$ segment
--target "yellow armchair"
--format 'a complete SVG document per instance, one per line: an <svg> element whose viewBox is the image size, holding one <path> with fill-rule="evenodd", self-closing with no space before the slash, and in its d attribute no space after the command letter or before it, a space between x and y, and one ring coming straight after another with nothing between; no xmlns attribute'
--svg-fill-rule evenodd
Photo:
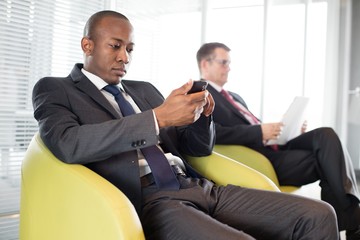
<svg viewBox="0 0 360 240"><path fill-rule="evenodd" d="M100 239L113 240L130 239L138 240L145 239L140 221L132 204L122 192L109 182L91 170L81 165L64 163L56 158L46 147L37 133L33 138L28 148L22 164L21 175L20 231L20 240L77 240L82 239L91 240ZM209 156L203 157L186 157L192 166L205 176L220 185L234 184L246 187L278 191L276 184L263 174L243 164L215 152Z"/></svg>
<svg viewBox="0 0 360 240"><path fill-rule="evenodd" d="M290 193L295 191L299 189L299 187L293 186L280 186L276 173L272 165L268 159L263 155L247 147L239 145L215 145L214 152L224 155L249 167L263 174L267 177L279 188L281 192L286 192Z"/></svg>
<svg viewBox="0 0 360 240"><path fill-rule="evenodd" d="M32 140L29 146L22 164L20 218L20 240L78 240L82 239L91 240L96 240L100 239L113 240L145 239L140 221L132 204L121 191L109 182L94 172L81 165L71 164L66 164L57 159L46 147L37 133Z"/></svg>
<svg viewBox="0 0 360 240"><path fill-rule="evenodd" d="M193 167L200 173L208 179L214 181L218 185L225 185L229 184L238 185L243 187L259 189L266 190L279 191L279 190L275 183L263 174L241 163L219 153L213 152L210 156L200 157L194 157L186 156L186 159L192 167Z"/></svg>

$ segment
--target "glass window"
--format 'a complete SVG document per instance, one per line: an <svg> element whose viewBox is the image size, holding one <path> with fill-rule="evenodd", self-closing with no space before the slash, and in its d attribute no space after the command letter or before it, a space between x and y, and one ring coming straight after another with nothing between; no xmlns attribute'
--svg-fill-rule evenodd
<svg viewBox="0 0 360 240"><path fill-rule="evenodd" d="M324 102L325 96L325 92L327 91L325 77L326 61L327 35L328 25L327 21L328 17L328 2L315 2L308 7L308 16L307 33L305 67L304 95L309 96L310 100L307 110L307 116L311 117L311 122L308 123L310 128L318 127L323 125L322 117L324 114L324 106L326 106ZM332 96L330 97L333 99L336 97Z"/></svg>
<svg viewBox="0 0 360 240"><path fill-rule="evenodd" d="M64 0L46 1L18 0L7 0L0 3L0 72L1 76L0 85L0 207L0 239L17 239L18 234L20 187L20 176L21 162L27 147L32 137L37 130L37 123L34 119L31 96L34 83L40 78L46 76L66 76L75 62L82 62L82 55L80 45L80 41L84 24L88 17L94 12L104 7L104 1L100 0L90 1L68 1Z"/></svg>
<svg viewBox="0 0 360 240"><path fill-rule="evenodd" d="M134 26L135 32L135 48L131 65L127 75L126 79L142 80L149 81L153 84L163 93L165 97L174 89L179 87L185 83L191 78L198 79L199 77L196 60L196 52L201 43L201 22L200 1L189 0L185 1L178 1L174 0L170 1L165 4L163 1L155 0L145 8L140 11L136 11L137 7L145 3L140 0L131 0L131 4L126 4L127 1L123 1L124 5L119 6L119 11L126 12L131 21Z"/></svg>
<svg viewBox="0 0 360 240"><path fill-rule="evenodd" d="M304 50L305 16L305 4L292 4L290 5L275 5L270 7L268 17L265 66L263 115L265 121L279 121L287 108L295 96L302 95L303 91Z"/></svg>
<svg viewBox="0 0 360 240"><path fill-rule="evenodd" d="M327 23L327 9L328 5L326 1L283 1L279 0L273 1L234 1L230 0L222 1L213 0L209 6L209 11L206 32L206 42L215 41L223 42L231 48L231 71L229 75L229 81L225 87L240 94L246 101L251 111L265 122L280 120L295 96L306 96L310 98L307 110L306 118L309 122L308 129L321 126L323 117L319 109L323 109L323 102L325 87L325 54Z"/></svg>
<svg viewBox="0 0 360 240"><path fill-rule="evenodd" d="M221 6L220 2L213 3L212 9L208 16L206 42L224 42L231 50L231 62L228 82L225 86L225 88L240 94L247 102L249 107L254 114L259 116L260 112L261 100L262 65L263 57L263 36L264 8L262 4L253 4L249 1L245 2L243 0L242 5L237 4L230 8L229 5Z"/></svg>

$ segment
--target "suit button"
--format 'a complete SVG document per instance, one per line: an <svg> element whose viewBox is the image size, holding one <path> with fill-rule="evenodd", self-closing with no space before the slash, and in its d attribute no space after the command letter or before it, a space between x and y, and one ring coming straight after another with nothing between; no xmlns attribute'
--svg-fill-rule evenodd
<svg viewBox="0 0 360 240"><path fill-rule="evenodd" d="M144 140L141 140L141 144L142 146L146 145L146 140L142 139Z"/></svg>
<svg viewBox="0 0 360 240"><path fill-rule="evenodd" d="M138 146L136 142L132 142L131 146L135 148Z"/></svg>

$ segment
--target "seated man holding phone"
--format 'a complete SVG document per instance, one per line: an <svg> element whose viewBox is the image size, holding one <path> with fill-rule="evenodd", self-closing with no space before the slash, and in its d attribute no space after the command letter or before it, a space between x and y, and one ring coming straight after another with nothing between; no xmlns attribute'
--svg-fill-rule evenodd
<svg viewBox="0 0 360 240"><path fill-rule="evenodd" d="M234 144L247 146L259 152L268 158L274 167L281 185L289 185L300 186L320 180L321 192L321 198L332 205L337 213L339 230L346 230L347 240L360 239L360 216L359 197L354 170L349 156L345 154L337 134L330 128L319 128L302 134L283 145L266 145L269 140L276 139L281 130L282 123L263 123L250 112L244 100L237 93L226 91L224 87L228 80L228 74L230 70L230 48L223 43L213 42L202 45L197 53L197 61L201 77L209 83L207 89L212 95L215 101L213 116L216 128L216 144Z"/></svg>
<svg viewBox="0 0 360 240"><path fill-rule="evenodd" d="M183 160L182 154L194 156L203 156L211 154L214 142L214 126L211 115L214 107L214 102L210 94L202 86L192 94L190 89L198 84L190 81L176 89L165 99L153 85L147 82L123 80L128 68L134 46L133 27L128 18L118 12L110 11L101 11L92 15L85 25L84 34L81 43L85 64L76 64L67 77L46 77L39 80L33 90L34 115L39 123L40 136L53 154L66 163L73 164L82 164L96 172L116 186L125 194L135 207L142 223L146 239L170 240L207 239L247 240L254 239L319 239L338 240L336 217L330 204L281 193L242 188L238 186L217 186L211 181L204 178Z"/></svg>

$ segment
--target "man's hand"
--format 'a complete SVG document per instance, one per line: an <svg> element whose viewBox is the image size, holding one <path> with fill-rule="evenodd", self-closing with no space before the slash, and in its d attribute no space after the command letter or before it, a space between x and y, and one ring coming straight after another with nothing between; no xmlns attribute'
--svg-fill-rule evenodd
<svg viewBox="0 0 360 240"><path fill-rule="evenodd" d="M301 134L305 133L307 129L307 121L305 120L302 125L301 130Z"/></svg>
<svg viewBox="0 0 360 240"><path fill-rule="evenodd" d="M215 102L211 94L206 90L206 91L208 94L206 100L206 105L204 106L204 110L202 114L203 114L207 117L209 117L211 115L213 111L215 106Z"/></svg>
<svg viewBox="0 0 360 240"><path fill-rule="evenodd" d="M206 116L209 116L212 112L214 108L214 101L211 95L208 91L203 91L196 93L186 94L191 88L193 84L192 79L181 87L172 91L170 94L165 100L162 105L154 109L155 114L158 122L159 128L170 126L180 126L190 124L194 122L199 118L202 113Z"/></svg>
<svg viewBox="0 0 360 240"><path fill-rule="evenodd" d="M277 123L271 123L261 124L262 133L263 139L263 141L267 141L273 139L277 139L281 133L283 125L283 123L279 122Z"/></svg>

